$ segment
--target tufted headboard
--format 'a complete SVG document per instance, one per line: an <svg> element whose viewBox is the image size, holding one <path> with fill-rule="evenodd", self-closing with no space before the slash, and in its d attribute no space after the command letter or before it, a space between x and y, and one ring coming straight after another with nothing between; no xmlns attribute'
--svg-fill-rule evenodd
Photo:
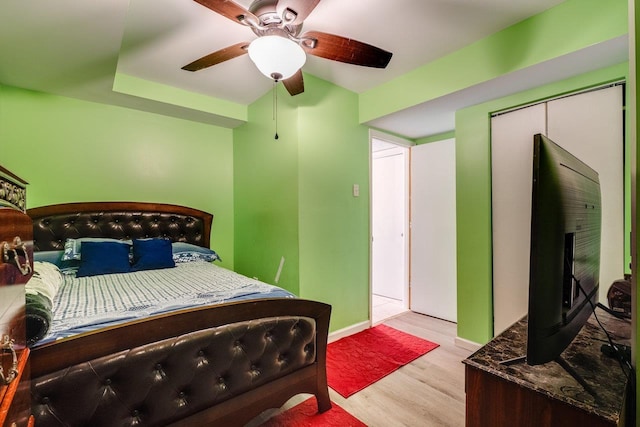
<svg viewBox="0 0 640 427"><path fill-rule="evenodd" d="M136 202L80 202L45 206L28 209L27 214L32 218L34 227L33 240L34 251L44 251L63 250L66 238L97 237L106 237L120 239L163 237L176 241L186 242L209 248L210 244L210 236L213 214L187 207L167 204Z"/></svg>

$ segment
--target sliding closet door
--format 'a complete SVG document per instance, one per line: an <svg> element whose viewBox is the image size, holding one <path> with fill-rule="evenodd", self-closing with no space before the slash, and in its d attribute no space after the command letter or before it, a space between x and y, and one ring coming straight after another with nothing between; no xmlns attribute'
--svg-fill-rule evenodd
<svg viewBox="0 0 640 427"><path fill-rule="evenodd" d="M575 155L594 169L599 172L602 202L602 221L601 260L599 300L606 305L606 293L613 281L623 277L624 267L624 207L623 86L616 86L548 102L548 137Z"/></svg>
<svg viewBox="0 0 640 427"><path fill-rule="evenodd" d="M543 103L497 116L492 118L492 210L494 334L498 334L526 314L528 306L528 294L532 173L532 146L534 133L542 133L598 171L600 177L603 204L602 219L602 243L600 285L600 300L606 303L606 291L613 280L622 277L624 271L623 128L622 85L579 94Z"/></svg>
<svg viewBox="0 0 640 427"><path fill-rule="evenodd" d="M531 201L532 177L533 135L537 133L545 133L545 104L541 104L493 117L491 123L492 181L493 285L494 320L494 334L498 334L525 315L528 309L528 293L529 269Z"/></svg>

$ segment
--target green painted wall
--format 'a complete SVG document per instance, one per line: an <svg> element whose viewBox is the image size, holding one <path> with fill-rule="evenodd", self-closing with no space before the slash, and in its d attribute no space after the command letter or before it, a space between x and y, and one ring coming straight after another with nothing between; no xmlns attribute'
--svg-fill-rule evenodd
<svg viewBox="0 0 640 427"><path fill-rule="evenodd" d="M360 95L359 110L361 123L425 102L492 79L590 46L597 43L627 34L627 0L568 0L540 14L536 15L452 53L440 58Z"/></svg>
<svg viewBox="0 0 640 427"><path fill-rule="evenodd" d="M120 73L116 73L114 80L113 87L114 91L164 103L180 106L209 113L232 120L247 121L247 106L221 99L215 98L205 95L192 92L182 89L135 77Z"/></svg>
<svg viewBox="0 0 640 427"><path fill-rule="evenodd" d="M298 202L298 129L296 104L282 86L278 84L278 140L274 139L276 124L274 114L272 93L268 93L249 107L249 122L234 130L234 195L235 217L235 269L240 273L274 284L281 258L285 260L278 285L299 295Z"/></svg>
<svg viewBox="0 0 640 427"><path fill-rule="evenodd" d="M419 145L434 142L442 141L448 139L454 139L455 137L455 131L449 131L451 132L440 133L442 134L433 135L415 140L416 145Z"/></svg>
<svg viewBox="0 0 640 427"><path fill-rule="evenodd" d="M368 130L357 123L357 95L309 75L305 75L305 93L292 98L280 86L278 109L280 140L273 140L274 128L272 95L268 94L249 107L249 122L234 131L235 208L236 216L235 262L237 271L273 283L282 255L286 259L279 285L305 298L323 301L333 305L331 329L335 330L369 319L368 273L369 269ZM361 197L352 197L352 184L359 184Z"/></svg>
<svg viewBox="0 0 640 427"><path fill-rule="evenodd" d="M300 142L299 147L299 171L300 276L300 290L302 298L315 299L332 304L331 330L337 330L369 319L369 144L368 129L357 122L358 98L356 94L311 76L305 75L305 84L308 89L300 100L299 115ZM353 197L353 184L359 184L360 197Z"/></svg>
<svg viewBox="0 0 640 427"><path fill-rule="evenodd" d="M213 245L221 254L226 266L273 283L281 257L286 259L279 284L303 296L334 303L333 331L368 318L368 217L368 140L365 127L357 124L627 33L627 1L569 0L555 7L362 94L354 94L305 74L306 93L292 98L279 87L280 140L273 140L274 128L271 93L247 108L248 123L233 130L118 107L114 107L0 86L0 163L30 181L29 206L80 200L150 200L195 206L215 213ZM546 87L458 112L456 119L458 182L459 336L478 342L486 341L490 335L490 265L489 178L488 113L499 104L527 102L626 73L609 71ZM352 184L360 184L360 198L351 197ZM245 118L242 107L233 117Z"/></svg>
<svg viewBox="0 0 640 427"><path fill-rule="evenodd" d="M623 37L628 33L627 1L569 0L553 8L525 20L364 93L359 96L359 118L361 123L504 75L618 37ZM489 117L489 112L556 95L612 79L626 77L628 65L624 64L612 71L595 73L577 78L572 82L563 82L457 112L455 129L457 166L458 336L479 343L485 342L492 337L491 234ZM418 144L440 139L442 135L419 139ZM628 231L631 221L626 221Z"/></svg>
<svg viewBox="0 0 640 427"><path fill-rule="evenodd" d="M232 130L119 107L104 105L0 85L0 164L29 182L27 202L29 207L77 201L126 200L181 204L204 210L215 214L212 235L212 247L220 253L226 267L234 268L233 163Z"/></svg>
<svg viewBox="0 0 640 427"><path fill-rule="evenodd" d="M628 75L628 62L618 65L510 96L460 110L456 114L456 162L457 202L458 312L458 336L479 343L486 343L493 335L492 279L491 262L491 172L490 113L502 110L608 82L626 79Z"/></svg>
<svg viewBox="0 0 640 427"><path fill-rule="evenodd" d="M637 227L640 222L640 212L637 208L637 204L640 199L638 192L640 188L637 182L637 168L640 163L640 144L638 140L640 133L640 108L638 108L639 90L638 84L640 76L637 60L640 55L640 0L629 0L630 19L630 86L629 109L630 117L629 124L632 150L629 157L633 159L631 167L633 218L634 226L633 233L634 255L633 264L634 274L632 280L632 298L633 296L632 306L635 310L633 321L634 330L632 336L632 343L635 343L635 351L633 355L635 359L634 366L636 370L635 386L636 394L636 424L640 417L640 395L637 391L640 375L638 371L638 365L640 358L638 338L640 333L640 323L637 318L640 313L638 302L638 276L637 272L638 264L637 254L640 253L640 242Z"/></svg>

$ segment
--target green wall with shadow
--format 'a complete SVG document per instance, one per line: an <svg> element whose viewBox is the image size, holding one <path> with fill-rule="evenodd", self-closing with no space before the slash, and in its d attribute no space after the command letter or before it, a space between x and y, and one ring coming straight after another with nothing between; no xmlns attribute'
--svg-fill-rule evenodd
<svg viewBox="0 0 640 427"><path fill-rule="evenodd" d="M143 201L186 205L214 213L211 245L222 257L224 266L234 268L233 163L233 143L232 130L125 108L89 102L0 85L0 164L29 182L27 201L28 207L80 201Z"/></svg>
<svg viewBox="0 0 640 427"><path fill-rule="evenodd" d="M282 256L285 260L278 284L302 297L330 303L333 307L331 329L336 330L367 320L369 316L369 268L368 129L357 122L357 95L305 73L305 93L291 98L281 86L278 95L278 141L273 138L275 127L272 94L268 94L249 107L249 122L234 131L235 210L236 214L235 253L236 267L239 272L273 284ZM360 184L360 197L352 197L352 184Z"/></svg>

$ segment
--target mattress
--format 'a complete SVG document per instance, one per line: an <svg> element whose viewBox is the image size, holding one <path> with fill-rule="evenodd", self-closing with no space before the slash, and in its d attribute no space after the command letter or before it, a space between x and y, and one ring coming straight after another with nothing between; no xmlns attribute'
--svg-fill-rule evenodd
<svg viewBox="0 0 640 427"><path fill-rule="evenodd" d="M291 298L296 296L281 288L252 279L208 262L177 263L175 268L152 270L77 278L72 276L66 276L53 300L51 323L48 333L37 345L77 334L152 315L188 308L256 298Z"/></svg>

